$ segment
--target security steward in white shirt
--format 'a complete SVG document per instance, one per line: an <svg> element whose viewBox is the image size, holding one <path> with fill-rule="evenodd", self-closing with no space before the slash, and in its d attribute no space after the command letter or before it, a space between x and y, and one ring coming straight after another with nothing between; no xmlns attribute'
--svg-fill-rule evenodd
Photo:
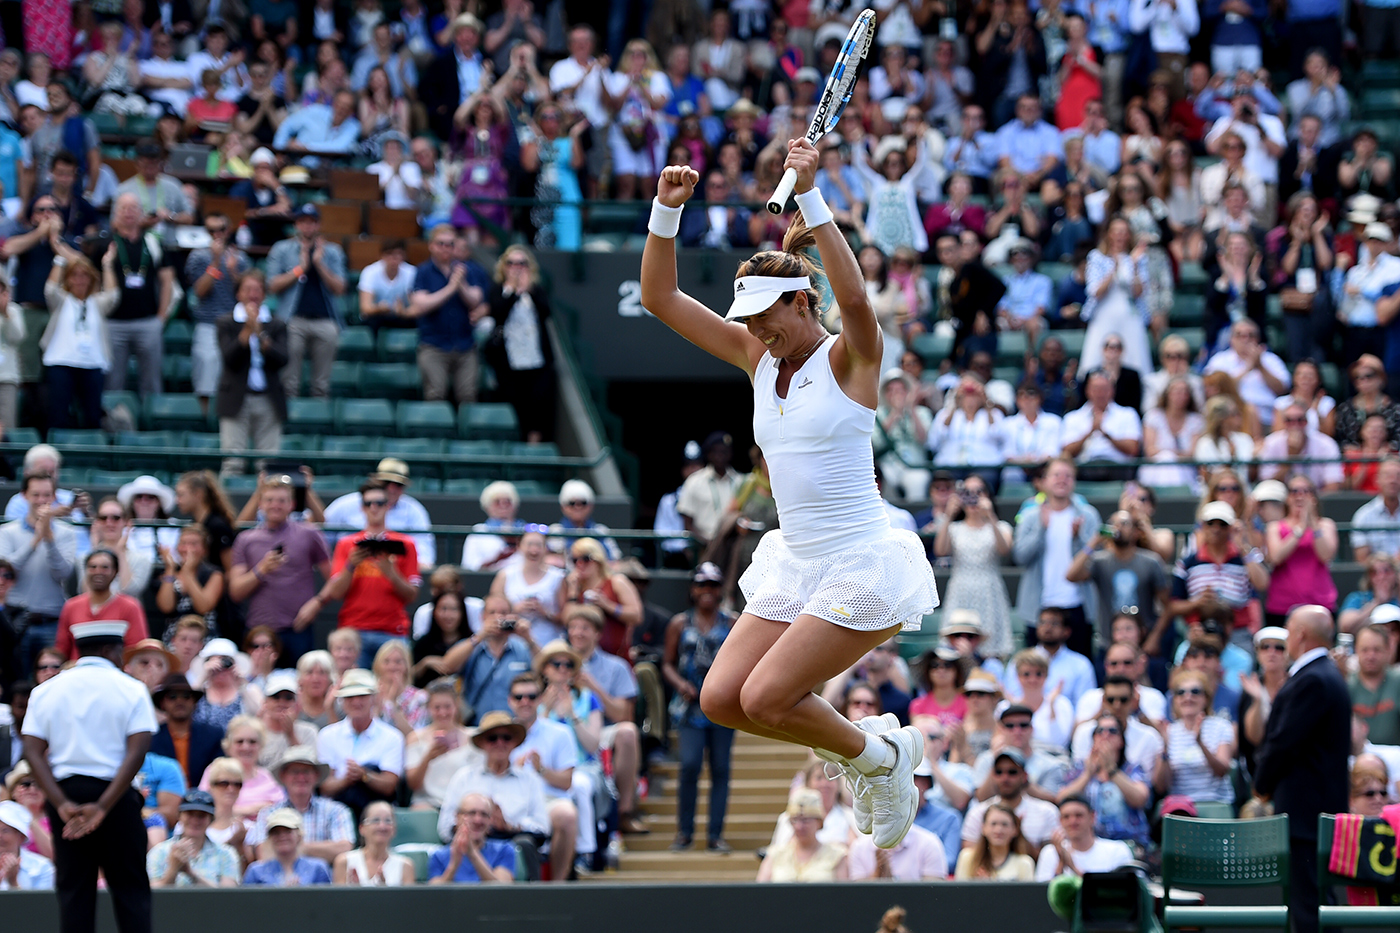
<svg viewBox="0 0 1400 933"><path fill-rule="evenodd" d="M131 787L157 729L154 707L143 684L120 670L126 622L99 621L71 626L79 656L75 666L34 689L23 725L24 750L36 780L48 799L47 810L52 829L61 933L92 933L95 929L97 878L100 867L111 894L119 933L151 933L151 892L145 868L146 839L139 793Z"/></svg>

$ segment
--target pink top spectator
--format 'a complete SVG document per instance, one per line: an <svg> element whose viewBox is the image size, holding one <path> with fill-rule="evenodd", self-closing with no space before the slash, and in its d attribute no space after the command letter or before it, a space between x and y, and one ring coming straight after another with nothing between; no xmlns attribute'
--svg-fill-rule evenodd
<svg viewBox="0 0 1400 933"><path fill-rule="evenodd" d="M1305 532L1290 556L1274 568L1266 604L1267 613L1285 614L1295 606L1305 604L1317 604L1334 611L1337 603L1337 589L1328 568L1317 556L1313 548L1314 531L1310 529ZM1281 534L1286 537L1292 533L1287 522L1280 522Z"/></svg>
<svg viewBox="0 0 1400 933"><path fill-rule="evenodd" d="M932 879L944 880L950 875L945 849L937 835L915 824L901 843L888 851L891 874L894 880L913 881ZM876 848L870 836L861 836L850 846L847 857L850 880L866 880L876 876Z"/></svg>
<svg viewBox="0 0 1400 933"><path fill-rule="evenodd" d="M933 716L939 719L945 726L960 722L966 717L967 707L965 696L960 693L956 695L952 703L944 706L939 703L931 693L919 697L910 703L909 716Z"/></svg>
<svg viewBox="0 0 1400 933"><path fill-rule="evenodd" d="M255 806L259 808L282 802L286 797L286 793L267 768L257 767L252 775L245 774L244 784L235 803L235 807L241 810ZM207 769L199 785L202 790L210 790L209 776Z"/></svg>

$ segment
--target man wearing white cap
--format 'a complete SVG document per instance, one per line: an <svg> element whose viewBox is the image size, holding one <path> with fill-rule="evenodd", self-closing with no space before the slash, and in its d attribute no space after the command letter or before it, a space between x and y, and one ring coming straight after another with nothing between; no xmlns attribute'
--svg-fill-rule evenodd
<svg viewBox="0 0 1400 933"><path fill-rule="evenodd" d="M364 669L351 669L343 675L336 696L344 708L345 718L322 729L316 743L318 758L331 768L332 774L321 782L321 794L347 804L356 815L372 800L391 800L403 773L404 737L396 728L376 717L375 712L378 683L373 674Z"/></svg>
<svg viewBox="0 0 1400 933"><path fill-rule="evenodd" d="M602 545L610 561L622 560L623 554L616 541L606 535L610 529L592 518L595 501L594 489L586 482L578 479L569 479L560 487L559 500L562 516L561 520L549 526L551 533L570 530L587 532ZM561 538L551 538L548 543L550 551L560 555L567 550L568 540Z"/></svg>
<svg viewBox="0 0 1400 933"><path fill-rule="evenodd" d="M1400 745L1400 670L1391 665L1395 655L1395 646L1389 625L1371 623L1360 629L1355 636L1356 672L1348 678L1348 687L1352 702L1353 715L1367 722L1369 741L1382 745ZM1387 620L1391 614L1387 613L1381 617Z"/></svg>
<svg viewBox="0 0 1400 933"><path fill-rule="evenodd" d="M48 890L54 887L55 870L52 862L37 853L24 848L29 836L32 819L29 811L22 805L12 800L0 801L0 890Z"/></svg>
<svg viewBox="0 0 1400 933"><path fill-rule="evenodd" d="M1355 560L1364 564L1373 552L1391 555L1400 554L1400 460L1389 457L1379 465L1376 478L1378 495L1358 508L1352 518L1352 526L1358 529L1351 532L1351 545Z"/></svg>
<svg viewBox="0 0 1400 933"><path fill-rule="evenodd" d="M1270 580L1269 572L1264 565L1264 554L1258 548L1249 548L1247 540L1235 531L1237 515L1228 503L1216 500L1203 507L1200 514L1201 528L1196 552L1178 560L1173 575L1170 617L1184 617L1188 623L1202 618L1212 606L1222 603L1234 609L1237 626L1247 627L1247 608L1255 593L1267 591Z"/></svg>
<svg viewBox="0 0 1400 933"><path fill-rule="evenodd" d="M258 714L267 734L259 755L259 764L270 769L290 746L315 746L318 730L314 725L299 718L299 707L297 701L299 686L297 674L294 670L280 669L269 673L263 686L264 701Z"/></svg>
<svg viewBox="0 0 1400 933"><path fill-rule="evenodd" d="M70 933L95 929L97 873L100 868L110 891L120 933L148 933L151 929L150 883L144 867L147 839L142 817L142 797L132 786L157 728L154 707L144 685L120 670L125 622L90 622L72 627L80 657L73 669L38 686L33 692L23 727L26 758L48 801L47 810L52 829L62 931Z"/></svg>

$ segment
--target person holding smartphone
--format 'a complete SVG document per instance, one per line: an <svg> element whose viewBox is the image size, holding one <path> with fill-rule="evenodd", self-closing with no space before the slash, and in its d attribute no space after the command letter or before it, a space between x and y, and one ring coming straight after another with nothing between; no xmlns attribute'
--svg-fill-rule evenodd
<svg viewBox="0 0 1400 933"><path fill-rule="evenodd" d="M410 537L387 530L388 493L383 481L371 480L360 487L361 504L365 519L365 530L340 539L333 554L331 574L319 592L303 603L293 625L309 625L329 601L342 600L338 624L358 630L363 644L357 666L369 669L379 648L392 638L408 638L409 624L406 606L416 598L421 580L416 549Z"/></svg>

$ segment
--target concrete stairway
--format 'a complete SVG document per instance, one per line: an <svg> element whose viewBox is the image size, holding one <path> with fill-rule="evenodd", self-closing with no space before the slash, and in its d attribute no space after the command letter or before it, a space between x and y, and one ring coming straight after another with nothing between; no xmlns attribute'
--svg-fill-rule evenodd
<svg viewBox="0 0 1400 933"><path fill-rule="evenodd" d="M644 804L650 835L623 836L625 848L617 874L594 875L594 879L615 882L683 883L749 881L755 877L759 863L753 852L769 843L777 818L785 807L793 777L804 767L810 754L807 749L741 733L736 735L724 838L735 850L726 856L704 850L710 784L707 764L700 777L694 847L689 851L676 853L667 851L675 837L679 764L671 760L652 767L649 795Z"/></svg>

